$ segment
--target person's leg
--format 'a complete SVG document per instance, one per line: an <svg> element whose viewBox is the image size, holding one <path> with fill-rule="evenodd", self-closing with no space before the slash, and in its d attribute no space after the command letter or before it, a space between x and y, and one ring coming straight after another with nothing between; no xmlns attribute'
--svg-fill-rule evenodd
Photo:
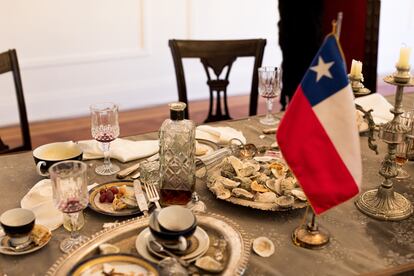
<svg viewBox="0 0 414 276"><path fill-rule="evenodd" d="M283 111L287 104L292 98L298 86L322 42L322 26L323 0L309 0L305 1L283 0L279 0L279 5L280 21L278 22L279 32L279 44L281 48L283 61L282 64L282 79L283 85L280 100Z"/></svg>

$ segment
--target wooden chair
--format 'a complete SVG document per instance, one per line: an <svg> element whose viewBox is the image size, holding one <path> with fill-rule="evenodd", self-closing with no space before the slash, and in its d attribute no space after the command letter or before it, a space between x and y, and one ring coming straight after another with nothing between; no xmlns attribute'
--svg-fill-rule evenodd
<svg viewBox="0 0 414 276"><path fill-rule="evenodd" d="M178 90L179 101L186 103L185 117L189 119L187 92L182 59L185 58L199 58L204 68L207 75L207 82L210 92L210 98L208 116L204 122L208 122L231 119L228 108L227 99L227 87L229 83L229 77L230 71L235 60L239 57L254 57L254 62L252 74L252 79L250 95L249 115L256 115L257 111L258 97L258 82L257 69L261 66L266 40L262 39L236 40L213 40L209 41L195 40L177 40L173 39L168 41L173 58L175 68ZM225 75L224 79L218 78L226 67ZM221 103L221 95L223 95L224 109L223 113ZM213 112L213 104L215 98L216 106L214 114ZM209 68L214 74L216 78L212 78Z"/></svg>
<svg viewBox="0 0 414 276"><path fill-rule="evenodd" d="M19 111L19 116L21 133L22 137L22 145L12 148L4 144L0 137L0 154L4 153L8 153L20 151L30 150L32 149L30 133L25 104L21 79L19 66L16 51L13 49L6 52L0 53L0 74L8 72L12 72L14 81L18 107Z"/></svg>

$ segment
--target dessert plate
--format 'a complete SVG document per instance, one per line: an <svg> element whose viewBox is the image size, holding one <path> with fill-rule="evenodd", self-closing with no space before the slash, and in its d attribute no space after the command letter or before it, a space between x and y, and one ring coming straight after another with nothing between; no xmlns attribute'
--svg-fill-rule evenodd
<svg viewBox="0 0 414 276"><path fill-rule="evenodd" d="M168 255L156 252L149 247L149 241L153 238L149 229L150 228L145 228L137 237L135 244L137 250L140 255L147 260L158 264L160 260L153 256L156 256L162 258L168 257ZM192 251L190 247L189 253L183 255L180 257L184 260L191 262L195 260L204 254L205 254L209 247L210 243L209 237L205 230L198 226L195 231L193 236L198 242L198 246L194 249Z"/></svg>
<svg viewBox="0 0 414 276"><path fill-rule="evenodd" d="M113 204L105 202L101 203L99 199L101 190L106 188L115 187L119 188L125 186L127 195L134 197L133 182L126 180L124 181L115 181L101 184L96 186L90 190L89 195L89 207L93 210L99 213L111 216L128 216L137 214L141 213L141 212L138 206L131 208L126 208L119 210L115 210Z"/></svg>
<svg viewBox="0 0 414 276"><path fill-rule="evenodd" d="M11 248L10 241L9 243L10 238L7 236L0 237L0 251L1 254L10 255L22 255L30 253L38 250L45 246L50 240L52 235L50 230L46 227L37 223L30 234L33 242L29 244L26 248L15 251ZM10 247L11 249L6 248Z"/></svg>

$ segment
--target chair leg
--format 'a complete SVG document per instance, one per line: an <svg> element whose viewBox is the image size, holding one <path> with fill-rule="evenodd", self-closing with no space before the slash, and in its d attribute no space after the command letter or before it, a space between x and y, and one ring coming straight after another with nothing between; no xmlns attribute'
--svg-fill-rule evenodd
<svg viewBox="0 0 414 276"><path fill-rule="evenodd" d="M1 152L5 151L9 149L9 146L4 143L0 137L0 152Z"/></svg>

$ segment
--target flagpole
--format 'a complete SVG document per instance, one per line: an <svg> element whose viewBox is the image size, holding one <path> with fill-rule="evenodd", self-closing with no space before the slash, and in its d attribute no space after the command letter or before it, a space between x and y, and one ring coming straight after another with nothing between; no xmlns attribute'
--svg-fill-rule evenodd
<svg viewBox="0 0 414 276"><path fill-rule="evenodd" d="M339 11L337 15L336 26L336 31L335 33L338 40L339 40L341 32L342 23L343 17L343 13L341 10L340 13Z"/></svg>
<svg viewBox="0 0 414 276"><path fill-rule="evenodd" d="M305 213L303 220L300 226L297 227L292 234L292 240L294 244L300 247L311 249L318 249L322 248L328 244L330 239L330 235L328 231L321 227L316 223L316 215L312 209L312 218L310 223L305 224L306 218L308 213L309 205Z"/></svg>

